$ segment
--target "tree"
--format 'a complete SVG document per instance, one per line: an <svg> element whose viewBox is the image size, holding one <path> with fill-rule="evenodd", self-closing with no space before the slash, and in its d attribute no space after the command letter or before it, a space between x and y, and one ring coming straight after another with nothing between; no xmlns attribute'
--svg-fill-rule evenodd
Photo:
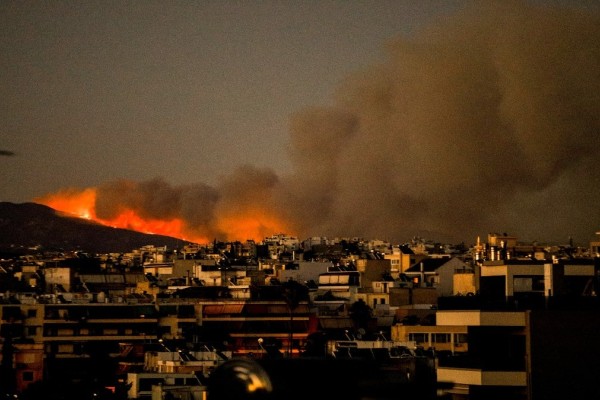
<svg viewBox="0 0 600 400"><path fill-rule="evenodd" d="M288 307L290 319L288 345L288 354L291 358L293 348L292 344L293 338L293 312L298 306L301 301L308 299L308 288L294 280L289 280L282 285L282 295Z"/></svg>
<svg viewBox="0 0 600 400"><path fill-rule="evenodd" d="M361 298L350 306L349 313L350 317L353 321L354 327L357 330L363 329L366 331L369 326L369 323L372 318L372 309Z"/></svg>

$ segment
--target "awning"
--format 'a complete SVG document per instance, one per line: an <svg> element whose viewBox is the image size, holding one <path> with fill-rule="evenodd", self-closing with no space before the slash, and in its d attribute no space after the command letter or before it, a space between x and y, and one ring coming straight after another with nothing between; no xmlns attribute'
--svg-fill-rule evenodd
<svg viewBox="0 0 600 400"><path fill-rule="evenodd" d="M202 311L204 315L211 315L232 314L240 314L244 308L244 304L219 304L217 305L205 305Z"/></svg>

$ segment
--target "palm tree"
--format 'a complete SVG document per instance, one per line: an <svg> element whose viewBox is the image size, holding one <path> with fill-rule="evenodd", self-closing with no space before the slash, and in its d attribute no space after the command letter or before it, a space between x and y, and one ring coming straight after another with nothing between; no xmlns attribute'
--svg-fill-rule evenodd
<svg viewBox="0 0 600 400"><path fill-rule="evenodd" d="M293 312L298 306L301 301L308 299L308 288L294 280L289 280L282 284L282 295L288 307L290 322L289 327L288 350L288 356L291 357L293 348L292 344L293 338Z"/></svg>

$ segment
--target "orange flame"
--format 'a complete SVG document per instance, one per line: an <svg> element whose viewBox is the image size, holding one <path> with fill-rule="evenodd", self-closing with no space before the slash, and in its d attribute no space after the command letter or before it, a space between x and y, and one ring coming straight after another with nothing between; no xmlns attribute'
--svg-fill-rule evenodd
<svg viewBox="0 0 600 400"><path fill-rule="evenodd" d="M198 243L207 242L207 238L203 237L186 238L186 236L183 228L184 224L182 220L176 218L169 220L144 219L137 215L133 210L125 209L116 217L110 220L98 218L95 211L96 195L97 193L95 188L88 188L83 190L71 189L65 189L58 192L44 196L35 200L38 203L45 205L63 213L95 221L103 225L137 231L142 233L163 235L180 238Z"/></svg>
<svg viewBox="0 0 600 400"><path fill-rule="evenodd" d="M183 221L179 219L165 220L146 219L146 221L140 217L132 210L125 210L115 218L111 220L102 220L98 218L96 220L102 223L118 228L123 228L136 231L153 234L158 234L176 237L183 237Z"/></svg>
<svg viewBox="0 0 600 400"><path fill-rule="evenodd" d="M70 189L64 189L56 193L46 195L35 200L36 203L42 204L64 213L83 218L98 221L95 212L96 192L96 188L89 188L82 190L68 188Z"/></svg>
<svg viewBox="0 0 600 400"><path fill-rule="evenodd" d="M81 218L88 219L107 226L132 230L145 233L164 235L177 238L196 243L209 243L212 239L188 231L184 220L177 218L166 220L143 218L130 209L125 209L115 218L108 220L97 217L95 210L97 192L96 188L76 189L69 188L35 199L35 202L48 206L60 212ZM220 219L214 222L215 228L226 234L228 240L239 240L243 241L249 239L259 241L275 232L281 232L285 231L282 223L265 211L255 207L250 207L254 210L248 210L239 216L239 211L220 216Z"/></svg>
<svg viewBox="0 0 600 400"><path fill-rule="evenodd" d="M221 231L227 232L228 237L239 238L242 240L251 239L259 241L276 232L282 232L286 231L281 223L275 219L275 218L263 215L260 212L255 214L254 213L243 216L222 216L218 222L218 226Z"/></svg>

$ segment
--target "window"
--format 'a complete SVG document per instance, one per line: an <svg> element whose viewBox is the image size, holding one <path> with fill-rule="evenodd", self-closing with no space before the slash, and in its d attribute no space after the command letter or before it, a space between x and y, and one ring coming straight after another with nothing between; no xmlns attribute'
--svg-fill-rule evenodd
<svg viewBox="0 0 600 400"><path fill-rule="evenodd" d="M57 351L59 353L73 353L74 349L74 345L72 344L59 343Z"/></svg>
<svg viewBox="0 0 600 400"><path fill-rule="evenodd" d="M437 333L433 335L433 341L436 343L446 343L450 342L450 334L446 333Z"/></svg>
<svg viewBox="0 0 600 400"><path fill-rule="evenodd" d="M37 310L35 309L28 309L27 312L27 317L30 318L35 318L37 314Z"/></svg>
<svg viewBox="0 0 600 400"><path fill-rule="evenodd" d="M22 354L21 360L23 364L27 365L28 364L32 364L36 362L36 358L35 354L29 353L24 353L26 354Z"/></svg>
<svg viewBox="0 0 600 400"><path fill-rule="evenodd" d="M544 291L545 287L544 278L542 277L533 277L532 280L532 290L535 291Z"/></svg>
<svg viewBox="0 0 600 400"><path fill-rule="evenodd" d="M426 333L410 333L409 336L409 341L414 341L418 343L427 343L428 341L428 334Z"/></svg>
<svg viewBox="0 0 600 400"><path fill-rule="evenodd" d="M34 376L32 371L24 371L22 375L23 381L28 382L34 381L33 380Z"/></svg>
<svg viewBox="0 0 600 400"><path fill-rule="evenodd" d="M463 333L456 333L455 336L454 340L456 344L467 343L468 339L467 338L467 334Z"/></svg>
<svg viewBox="0 0 600 400"><path fill-rule="evenodd" d="M152 385L156 385L164 383L162 378L144 378L139 380L139 391L151 391L152 389Z"/></svg>
<svg viewBox="0 0 600 400"><path fill-rule="evenodd" d="M2 312L2 317L1 319L6 321L17 320L21 319L22 317L21 311L19 307L3 306L1 310Z"/></svg>
<svg viewBox="0 0 600 400"><path fill-rule="evenodd" d="M515 277L513 280L513 291L516 292L528 292L532 291L532 278L530 277Z"/></svg>

